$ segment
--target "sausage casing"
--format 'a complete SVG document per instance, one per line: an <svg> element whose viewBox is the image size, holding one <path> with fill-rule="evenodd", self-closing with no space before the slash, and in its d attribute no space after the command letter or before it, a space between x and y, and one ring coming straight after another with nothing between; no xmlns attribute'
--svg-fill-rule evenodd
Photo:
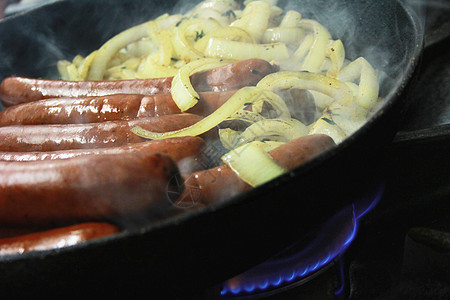
<svg viewBox="0 0 450 300"><path fill-rule="evenodd" d="M129 144L123 146L106 148L86 149L66 150L42 152L0 152L0 161L23 161L21 162L32 161L51 160L60 159L67 159L80 156L91 155L117 154L124 153L156 152L169 155L175 162L191 157L197 157L199 153L203 148L205 143L200 137L177 137L160 140L153 140L140 143Z"/></svg>
<svg viewBox="0 0 450 300"><path fill-rule="evenodd" d="M252 187L243 181L226 165L222 165L215 168L199 171L186 176L185 183L185 190L179 199L180 205L186 206L188 202L193 204L198 203L208 204L227 199L251 188ZM287 169L293 168L311 159L335 145L334 141L329 136L320 134L321 135L314 135L304 136L290 141L269 152L275 162Z"/></svg>
<svg viewBox="0 0 450 300"><path fill-rule="evenodd" d="M20 77L9 77L4 79L0 85L0 98L4 106L10 106L26 102L30 102L44 99L60 97L78 97L101 96L115 94L133 94L150 95L170 92L172 77L149 79L123 80L113 81L74 81L52 80L36 79ZM268 74L276 71L276 67L261 59L248 59L200 73L192 74L191 81L196 91L223 91L237 89L250 85L255 85L261 79Z"/></svg>
<svg viewBox="0 0 450 300"><path fill-rule="evenodd" d="M78 124L102 122L107 121L130 120L138 118L151 117L156 117L171 114L177 114L182 113L173 100L170 94L160 94L148 96L138 95L117 94L97 97L77 98L60 98L46 99L33 102L24 103L9 107L0 112L0 126L19 125L65 124ZM235 91L230 91L226 92L206 92L200 93L200 102L188 112L205 116L219 107L235 93Z"/></svg>
<svg viewBox="0 0 450 300"><path fill-rule="evenodd" d="M0 256L3 255L20 254L32 251L37 251L61 248L74 245L90 240L113 234L119 231L119 227L112 224L101 222L87 222L79 224L49 230L41 232L32 233L21 236L0 239Z"/></svg>
<svg viewBox="0 0 450 300"><path fill-rule="evenodd" d="M170 210L171 204L168 191L179 191L183 188L173 183L180 175L176 163L167 155L156 153L121 153L123 154L92 155L63 160L28 162L0 162L0 224L15 226L43 226L63 224L69 224L88 221L109 221L115 224L123 222L131 215L137 215L148 216L154 214L163 214Z"/></svg>
<svg viewBox="0 0 450 300"><path fill-rule="evenodd" d="M156 132L166 132L180 129L191 125L202 119L202 117L194 114L177 114L151 118L144 118L127 121L111 121L99 123L61 125L17 125L0 127L0 151L15 152L50 151L77 149L83 149L104 148L120 146L132 143L137 143L147 141L131 132L131 129L136 126L140 126L145 129Z"/></svg>

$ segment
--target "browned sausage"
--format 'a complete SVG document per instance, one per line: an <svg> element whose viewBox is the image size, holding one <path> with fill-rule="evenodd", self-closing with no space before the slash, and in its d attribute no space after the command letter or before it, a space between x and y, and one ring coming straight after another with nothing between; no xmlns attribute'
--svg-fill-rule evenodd
<svg viewBox="0 0 450 300"><path fill-rule="evenodd" d="M111 121L99 123L60 125L17 125L0 127L0 151L12 152L53 151L75 149L82 149L105 148L125 145L126 144L148 141L132 133L131 129L136 126L140 126L145 129L156 132L166 132L180 129L191 125L199 121L203 117L192 114L176 114L150 118L144 118L128 121Z"/></svg>
<svg viewBox="0 0 450 300"><path fill-rule="evenodd" d="M78 81L74 82L59 80L51 80L35 79L19 77L10 77L4 79L0 85L0 95L3 105L8 106L50 98L63 97L76 97L101 96L113 94L135 94L150 95L164 93L169 93L173 77L150 79L128 80L114 81ZM256 59L249 59L207 71L192 75L191 80L196 90L200 92L207 91L221 91L238 89L245 86L254 85L262 78L266 75L275 71L275 67L264 60Z"/></svg>
<svg viewBox="0 0 450 300"><path fill-rule="evenodd" d="M195 74L191 77L191 81L196 91L200 92L209 91L224 91L238 89L247 86L254 86L264 77L269 74L277 71L278 67L271 64L266 61L259 59L247 59L230 64L213 70Z"/></svg>
<svg viewBox="0 0 450 300"><path fill-rule="evenodd" d="M32 251L38 251L61 248L78 244L90 240L114 234L120 230L119 227L112 224L101 222L88 222L75 225L53 229L42 232L33 233L21 236L0 239L0 255L22 254Z"/></svg>
<svg viewBox="0 0 450 300"><path fill-rule="evenodd" d="M178 200L180 206L185 206L192 202L194 204L199 202L205 204L212 203L226 199L236 195L250 188L248 184L243 181L225 164L215 168L199 171L186 176L185 183L185 190ZM311 135L295 139L269 152L275 161L282 166L288 169L293 168L311 159L334 145L334 141L327 135Z"/></svg>
<svg viewBox="0 0 450 300"><path fill-rule="evenodd" d="M29 162L0 162L0 225L21 226L19 225L37 226L70 224L91 221L106 221L115 224L124 224L132 221L137 214L144 219L170 211L171 204L169 191L179 191L183 189L175 184L180 175L179 171L174 161L167 155L156 153L121 153L123 154L92 155L60 160Z"/></svg>
<svg viewBox="0 0 450 300"><path fill-rule="evenodd" d="M131 144L117 147L90 149L84 149L68 150L41 152L0 152L0 161L37 161L44 160L67 159L80 156L91 155L116 154L130 152L155 152L167 154L176 162L189 157L197 157L199 153L206 143L199 137L178 137L176 138L170 138L162 140L153 140L140 143Z"/></svg>
<svg viewBox="0 0 450 300"><path fill-rule="evenodd" d="M161 94L149 96L137 95L126 95L119 94L98 97L76 98L59 98L47 99L11 106L0 112L0 126L17 125L62 124L77 124L121 120L131 120L136 118L151 117L155 117L170 114L179 114L181 111L174 102L170 94ZM219 107L235 93L235 90L226 92L206 92L200 93L200 101L189 112L196 114L207 115Z"/></svg>

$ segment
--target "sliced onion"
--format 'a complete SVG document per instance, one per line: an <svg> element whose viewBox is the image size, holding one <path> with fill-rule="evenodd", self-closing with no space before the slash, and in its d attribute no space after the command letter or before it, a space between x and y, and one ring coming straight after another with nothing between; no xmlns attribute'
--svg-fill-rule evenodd
<svg viewBox="0 0 450 300"><path fill-rule="evenodd" d="M242 13L241 17L230 25L241 28L247 31L253 38L256 42L260 42L263 36L264 32L268 25L269 20L271 13L271 7L269 3L261 1L249 2Z"/></svg>
<svg viewBox="0 0 450 300"><path fill-rule="evenodd" d="M209 19L213 19L223 26L229 26L231 22L230 17L232 16L227 16L226 14L222 13L219 11L212 8L203 8L205 9L198 10L192 13L192 18L204 19L205 20Z"/></svg>
<svg viewBox="0 0 450 300"><path fill-rule="evenodd" d="M285 102L280 96L273 92L269 90L266 90L262 98L252 106L252 110L255 112L261 113L264 103L265 102L271 105L272 107L276 112L279 119L290 119L291 117L290 111Z"/></svg>
<svg viewBox="0 0 450 300"><path fill-rule="evenodd" d="M331 35L326 28L316 21L312 20L304 19L298 22L300 27L306 30L312 31L314 36L314 40L302 64L301 69L303 71L316 72L320 72L320 68L326 56L326 51L328 47L329 41L331 39Z"/></svg>
<svg viewBox="0 0 450 300"><path fill-rule="evenodd" d="M270 155L263 147L260 142L254 142L235 149L231 151L222 157L222 161L228 165L241 179L251 186L254 187L261 185L281 175L286 172L285 168L277 164Z"/></svg>
<svg viewBox="0 0 450 300"><path fill-rule="evenodd" d="M376 72L368 61L362 57L360 57L346 66L339 72L338 77L339 80L353 82L359 80L359 84L358 93L356 97L356 100L359 104L367 109L371 109L375 104L378 98L379 90L379 86L378 77Z"/></svg>
<svg viewBox="0 0 450 300"><path fill-rule="evenodd" d="M311 129L309 133L310 135L319 134L325 134L331 137L334 141L337 144L341 143L347 136L347 135L334 121L331 115L327 111L316 122L312 124Z"/></svg>
<svg viewBox="0 0 450 300"><path fill-rule="evenodd" d="M293 45L297 46L304 37L305 33L302 28L290 27L277 27L275 28L268 28L264 33L263 39L263 43L270 43L279 42L284 43L289 45Z"/></svg>
<svg viewBox="0 0 450 300"><path fill-rule="evenodd" d="M154 42L158 45L158 51L159 55L158 64L162 66L168 66L171 64L171 60L173 51L173 45L172 47L171 37L167 29L159 29L156 23L152 22L148 24L149 35Z"/></svg>
<svg viewBox="0 0 450 300"><path fill-rule="evenodd" d="M256 87L244 87L237 91L237 92L215 111L195 124L179 130L163 133L151 132L140 127L136 126L131 131L137 135L149 139L162 139L172 137L193 136L197 136L208 131L222 122L227 118L237 111L254 102L257 101L264 91Z"/></svg>
<svg viewBox="0 0 450 300"><path fill-rule="evenodd" d="M328 107L327 111L332 118L332 119L347 135L351 135L365 124L368 112L368 110L364 108L357 103L353 103L347 106L342 106L337 103L333 103Z"/></svg>
<svg viewBox="0 0 450 300"><path fill-rule="evenodd" d="M204 71L225 65L231 62L222 60L207 58L209 59L203 59L195 60L185 65L179 69L177 73L174 77L172 81L171 90L172 97L174 101L181 111L185 111L191 108L197 103L199 99L199 95L194 89L190 81L190 76L195 73Z"/></svg>
<svg viewBox="0 0 450 300"><path fill-rule="evenodd" d="M127 46L127 45L140 39L148 36L148 22L135 26L120 33L109 40L101 47L92 63L87 80L101 80L105 71L107 65L110 59L121 49ZM151 22L157 22L158 28L165 28L177 22L181 19L181 15L173 15L165 18L158 18Z"/></svg>
<svg viewBox="0 0 450 300"><path fill-rule="evenodd" d="M289 58L289 54L286 45L282 43L262 44L252 44L234 41L218 38L210 38L207 46L204 52L205 55L212 57L242 60L253 58L259 58L267 61L278 60L285 60Z"/></svg>
<svg viewBox="0 0 450 300"><path fill-rule="evenodd" d="M331 66L328 71L327 74L328 77L337 78L338 74L338 73L342 67L345 59L345 49L343 44L341 40L337 40L333 42L332 42L330 46L327 51L327 56L330 58L331 62Z"/></svg>
<svg viewBox="0 0 450 300"><path fill-rule="evenodd" d="M221 13L224 13L230 10L238 9L239 5L236 1L232 0L211 0L209 1L203 1L196 5L196 6L187 14L192 16L194 14L200 10L205 9L213 9Z"/></svg>
<svg viewBox="0 0 450 300"><path fill-rule="evenodd" d="M241 133L240 131L234 130L230 128L223 128L218 130L219 138L223 147L230 150L235 148L235 146Z"/></svg>
<svg viewBox="0 0 450 300"><path fill-rule="evenodd" d="M97 51L93 51L93 52L89 54L86 58L84 58L80 65L78 67L78 71L80 79L81 80L86 80L86 79L88 75L89 69L97 54Z"/></svg>
<svg viewBox="0 0 450 300"><path fill-rule="evenodd" d="M145 38L138 41L134 42L130 44L124 49L121 50L121 52L124 51L128 56L133 57L139 57L146 56L152 53L154 53L158 51L158 46L156 42L147 38Z"/></svg>
<svg viewBox="0 0 450 300"><path fill-rule="evenodd" d="M306 35L304 39L301 42L299 46L293 55L293 58L298 61L303 61L306 56L310 50L311 47L314 41L314 36L310 34L308 35Z"/></svg>
<svg viewBox="0 0 450 300"><path fill-rule="evenodd" d="M246 6L250 3L256 1L261 1L269 3L272 7L273 6L277 5L278 1L279 0L246 0L242 3Z"/></svg>
<svg viewBox="0 0 450 300"><path fill-rule="evenodd" d="M171 66L161 66L157 64L155 64L154 60L149 56L146 57L146 58L142 60L136 72L136 78L140 79L151 78L172 77L176 75L178 73L179 69L175 67Z"/></svg>
<svg viewBox="0 0 450 300"><path fill-rule="evenodd" d="M286 12L285 15L281 21L279 26L282 27L296 27L298 26L301 19L302 19L302 15L298 12L294 10L290 10Z"/></svg>
<svg viewBox="0 0 450 300"><path fill-rule="evenodd" d="M295 88L299 89L312 90L322 93L335 99L339 103L343 105L347 105L351 103L353 99L353 93L346 84L336 79L330 78L324 75L305 72L293 72L285 71L270 74L264 77L257 85L259 87L263 89L273 90Z"/></svg>
<svg viewBox="0 0 450 300"><path fill-rule="evenodd" d="M266 120L259 121L253 124L243 131L239 138L237 145L241 145L257 140L261 141L264 140L270 140L274 139L277 141L288 141L300 137L304 136L308 134L308 128L304 124L299 121L295 119L291 119L287 120L283 119L264 119Z"/></svg>
<svg viewBox="0 0 450 300"><path fill-rule="evenodd" d="M245 110L239 110L229 117L227 120L243 120L245 121L254 123L259 121L264 120L264 117L258 113L256 112Z"/></svg>
<svg viewBox="0 0 450 300"><path fill-rule="evenodd" d="M204 52L207 46L210 39L213 38L221 38L227 40L237 41L249 43L253 44L254 41L251 35L246 31L240 28L236 27L226 26L227 27L222 27L208 33L203 37L196 42L195 47L198 51Z"/></svg>
<svg viewBox="0 0 450 300"><path fill-rule="evenodd" d="M71 66L71 62L70 62L66 60L59 60L57 63L57 68L58 72L63 80L70 80L70 76L68 71L67 69L70 64Z"/></svg>
<svg viewBox="0 0 450 300"><path fill-rule="evenodd" d="M203 58L204 54L196 49L193 45L195 40L195 36L198 36L202 31L204 35L209 32L214 31L222 26L216 21L212 19L205 20L203 19L186 19L179 24L175 29L172 41L174 52L174 57L188 62L196 59ZM188 40L189 37L191 37L192 41Z"/></svg>

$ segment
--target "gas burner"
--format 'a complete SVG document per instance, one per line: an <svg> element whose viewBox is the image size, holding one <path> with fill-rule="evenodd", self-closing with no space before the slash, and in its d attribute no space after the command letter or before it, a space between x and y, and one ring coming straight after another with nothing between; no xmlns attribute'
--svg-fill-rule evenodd
<svg viewBox="0 0 450 300"><path fill-rule="evenodd" d="M377 192L341 210L332 218L325 223L320 230L307 240L303 239L286 249L267 261L227 281L222 285L221 294L224 299L254 299L267 297L305 284L333 267L337 267L340 283L334 292L337 297L344 289L344 274L340 259L355 237L358 229L359 219L375 207L382 195L384 190L383 183Z"/></svg>

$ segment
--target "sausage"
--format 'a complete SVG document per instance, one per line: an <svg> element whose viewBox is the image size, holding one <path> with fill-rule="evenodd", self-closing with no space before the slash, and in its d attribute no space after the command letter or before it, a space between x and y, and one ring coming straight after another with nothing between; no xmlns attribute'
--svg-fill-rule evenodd
<svg viewBox="0 0 450 300"><path fill-rule="evenodd" d="M170 114L177 114L182 113L173 100L170 94L161 94L148 96L140 95L126 95L118 94L98 97L76 98L59 98L47 99L11 106L0 112L0 126L17 125L62 124L75 124L122 120L129 120L146 117L155 117ZM236 91L235 90L226 92L206 92L200 93L200 100L196 106L192 108L189 112L202 115L207 115L219 107L229 99Z"/></svg>
<svg viewBox="0 0 450 300"><path fill-rule="evenodd" d="M144 118L128 121L111 121L99 123L60 125L17 125L0 127L0 151L15 152L50 151L78 149L83 149L104 148L122 146L127 144L143 142L147 140L138 136L131 132L131 129L136 126L140 126L145 129L156 132L166 132L180 129L191 125L202 119L202 117L194 114L176 114L150 118Z"/></svg>
<svg viewBox="0 0 450 300"><path fill-rule="evenodd" d="M4 106L10 106L22 103L31 102L43 99L62 97L78 97L101 96L112 94L136 94L149 95L163 93L168 93L170 89L172 78L163 78L135 80L107 81L73 81L55 80L39 79L20 77L9 77L4 79L0 85L0 98Z"/></svg>
<svg viewBox="0 0 450 300"><path fill-rule="evenodd" d="M92 221L109 222L121 226L139 216L143 219L154 218L170 211L172 204L170 196L172 191L182 191L183 187L174 183L182 179L176 164L168 155L157 153L120 153L122 154L92 155L62 160L27 162L0 162L0 226L57 226Z"/></svg>
<svg viewBox="0 0 450 300"><path fill-rule="evenodd" d="M227 199L251 188L252 187L243 181L226 165L222 165L211 169L195 172L189 175L185 176L185 189L177 202L177 205L184 206L191 204L201 203L206 205L212 203ZM301 137L290 141L269 152L275 162L288 169L293 168L311 159L336 144L329 136L320 134Z"/></svg>
<svg viewBox="0 0 450 300"><path fill-rule="evenodd" d="M20 77L9 77L4 79L0 85L0 98L4 106L10 106L26 102L30 102L44 99L62 97L76 97L101 96L115 94L134 94L149 95L165 93L169 93L173 77L150 79L122 80L116 81L71 81L36 79ZM192 75L191 80L195 89L200 92L207 91L221 91L238 89L245 86L254 85L262 78L269 73L276 71L276 67L265 61L260 59L249 59L220 67L210 70Z"/></svg>
<svg viewBox="0 0 450 300"><path fill-rule="evenodd" d="M34 251L38 251L61 248L78 244L90 240L114 234L120 231L119 227L112 224L101 222L87 222L84 223L38 232L20 236L0 239L0 256L5 255L20 254Z"/></svg>
<svg viewBox="0 0 450 300"><path fill-rule="evenodd" d="M278 71L278 67L260 59L248 59L229 64L224 66L216 69L218 71L210 71L194 74L191 78L191 82L197 92L212 91L224 91L236 89L239 89L246 86L255 86L262 78L271 73Z"/></svg>
<svg viewBox="0 0 450 300"><path fill-rule="evenodd" d="M32 161L51 160L60 159L67 159L80 156L91 155L116 154L129 152L133 153L148 152L155 152L167 154L176 162L178 162L186 158L192 157L195 158L203 148L205 144L204 140L199 137L179 137L175 138L170 138L162 140L152 140L140 143L130 144L117 147L90 149L84 149L66 150L42 152L0 152L0 161L23 161L21 162Z"/></svg>

